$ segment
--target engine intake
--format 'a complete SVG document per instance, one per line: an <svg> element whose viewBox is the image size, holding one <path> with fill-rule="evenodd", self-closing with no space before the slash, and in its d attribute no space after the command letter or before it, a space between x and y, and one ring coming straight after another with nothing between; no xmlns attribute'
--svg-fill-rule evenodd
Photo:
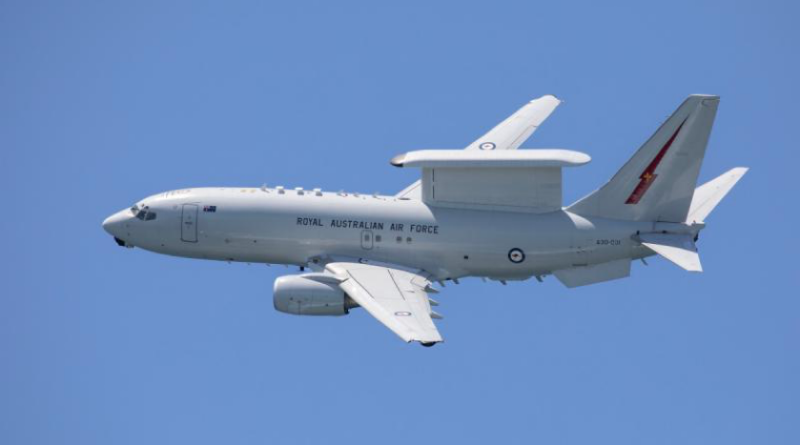
<svg viewBox="0 0 800 445"><path fill-rule="evenodd" d="M275 309L281 312L299 315L347 315L350 309L358 305L340 289L335 278L322 274L309 273L311 274L281 276L274 282L273 300Z"/></svg>

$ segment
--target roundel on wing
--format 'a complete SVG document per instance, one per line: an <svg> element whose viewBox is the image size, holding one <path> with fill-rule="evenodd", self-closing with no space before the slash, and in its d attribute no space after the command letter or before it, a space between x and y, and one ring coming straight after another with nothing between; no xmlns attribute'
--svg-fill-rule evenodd
<svg viewBox="0 0 800 445"><path fill-rule="evenodd" d="M523 251L518 248L514 248L509 251L508 256L509 260L513 263L517 264L522 263L525 259L525 255Z"/></svg>
<svg viewBox="0 0 800 445"><path fill-rule="evenodd" d="M479 147L482 150L493 150L496 148L496 144L495 144L492 142L484 142L480 144Z"/></svg>

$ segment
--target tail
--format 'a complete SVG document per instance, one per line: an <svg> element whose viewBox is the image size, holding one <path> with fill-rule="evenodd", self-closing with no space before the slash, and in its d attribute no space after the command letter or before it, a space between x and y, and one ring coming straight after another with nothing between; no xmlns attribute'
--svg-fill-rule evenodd
<svg viewBox="0 0 800 445"><path fill-rule="evenodd" d="M684 233L647 233L638 235L639 241L644 245L685 270L693 272L701 272L702 268L695 243L696 239L696 232ZM703 222L706 218L748 170L746 167L735 168L704 184L695 190L686 222L689 226L694 227L698 230L704 226Z"/></svg>
<svg viewBox="0 0 800 445"><path fill-rule="evenodd" d="M685 222L689 215L698 176L719 102L719 96L691 95L682 104L618 172L608 183L570 206L567 210L580 215L636 221Z"/></svg>
<svg viewBox="0 0 800 445"><path fill-rule="evenodd" d="M705 221L706 218L744 175L748 170L748 168L742 167L737 167L702 185L695 190L694 194L686 221L688 223L699 223Z"/></svg>

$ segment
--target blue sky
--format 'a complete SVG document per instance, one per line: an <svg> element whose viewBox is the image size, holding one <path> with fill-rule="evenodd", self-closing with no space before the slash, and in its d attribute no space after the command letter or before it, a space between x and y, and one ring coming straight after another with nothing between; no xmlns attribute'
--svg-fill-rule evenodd
<svg viewBox="0 0 800 445"><path fill-rule="evenodd" d="M793 444L800 440L800 319L797 221L798 8L794 2L442 2L48 2L0 1L0 161L5 204L0 313L0 444L432 443ZM334 319L293 317L273 311L270 292L275 277L295 271L283 267L195 261L118 248L99 225L105 216L157 191L203 185L252 186L266 184L393 194L415 179L417 171L392 169L388 159L411 148L462 148L528 100L550 92L566 100L525 146L577 149L593 156L592 164L565 172L565 201L571 202L605 182L690 92L723 96L700 180L741 165L753 168L711 217L699 243L706 273L691 276L661 259L635 265L630 279L567 291L553 279L502 286L469 279L441 294L445 344L429 349L404 344L362 311Z"/></svg>

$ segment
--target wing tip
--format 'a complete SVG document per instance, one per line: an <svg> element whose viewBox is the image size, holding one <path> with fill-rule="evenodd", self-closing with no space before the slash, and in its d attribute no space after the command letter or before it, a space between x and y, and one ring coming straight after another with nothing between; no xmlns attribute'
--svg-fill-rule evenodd
<svg viewBox="0 0 800 445"><path fill-rule="evenodd" d="M437 333L432 335L426 336L416 336L412 335L405 338L406 343L416 342L421 343L439 343L444 342L443 337Z"/></svg>
<svg viewBox="0 0 800 445"><path fill-rule="evenodd" d="M531 103L536 102L541 100L545 100L549 101L553 100L560 103L563 101L556 96L552 94L547 94L540 97L534 99L530 101Z"/></svg>
<svg viewBox="0 0 800 445"><path fill-rule="evenodd" d="M439 343L441 343L444 341L442 340L432 341L414 340L414 342L416 342L425 347L431 347Z"/></svg>

